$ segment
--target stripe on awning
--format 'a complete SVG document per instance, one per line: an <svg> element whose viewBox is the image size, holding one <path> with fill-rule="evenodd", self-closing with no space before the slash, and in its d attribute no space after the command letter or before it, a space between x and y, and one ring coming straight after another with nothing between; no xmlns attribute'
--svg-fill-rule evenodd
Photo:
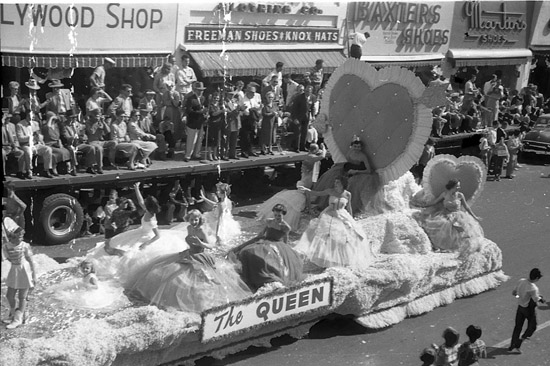
<svg viewBox="0 0 550 366"><path fill-rule="evenodd" d="M260 52L252 51L226 51L225 53L208 51L203 51L189 52L202 71L205 77L215 77L224 76L224 70L226 76L264 76L270 72L275 68L275 64L279 61L284 63L283 73L288 74L302 74L310 71L314 67L316 59L324 59L324 65L323 69L324 73L331 73L346 59L340 50L320 50L316 51L264 51Z"/></svg>
<svg viewBox="0 0 550 366"><path fill-rule="evenodd" d="M400 55L379 55L375 56L371 55L364 55L361 57L361 61L365 61L370 65L375 67L398 66L406 67L433 66L441 65L444 55L439 53L433 54Z"/></svg>
<svg viewBox="0 0 550 366"><path fill-rule="evenodd" d="M43 55L13 54L2 54L2 66L25 68L39 67L44 68L94 68L103 64L103 57L111 57L116 63L115 67L157 67L162 65L166 60L167 53L163 54L147 54L125 55L76 55L72 56L58 55Z"/></svg>
<svg viewBox="0 0 550 366"><path fill-rule="evenodd" d="M528 49L450 49L447 53L447 57L454 60L455 64L455 67L470 66L486 66L509 65L515 65L525 63L527 58L532 57L532 52Z"/></svg>

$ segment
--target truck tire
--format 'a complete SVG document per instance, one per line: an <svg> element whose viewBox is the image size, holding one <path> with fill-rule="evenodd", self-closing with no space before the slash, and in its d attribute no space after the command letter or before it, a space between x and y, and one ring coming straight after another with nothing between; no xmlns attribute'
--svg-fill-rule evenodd
<svg viewBox="0 0 550 366"><path fill-rule="evenodd" d="M39 224L44 234L43 239L46 243L39 243L51 245L64 244L77 237L83 224L84 218L84 214L83 209L79 202L73 197L67 194L53 194L45 199L42 206L39 217Z"/></svg>

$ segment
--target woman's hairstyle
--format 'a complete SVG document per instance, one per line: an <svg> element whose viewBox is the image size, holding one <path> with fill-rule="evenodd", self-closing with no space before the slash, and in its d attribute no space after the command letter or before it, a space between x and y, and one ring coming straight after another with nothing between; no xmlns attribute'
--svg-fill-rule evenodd
<svg viewBox="0 0 550 366"><path fill-rule="evenodd" d="M466 334L469 338L471 342L473 342L480 338L482 334L482 329L478 326L473 325L469 325L466 330Z"/></svg>
<svg viewBox="0 0 550 366"><path fill-rule="evenodd" d="M287 211L286 207L282 204L277 204L273 206L272 211L275 212L280 212L284 215L286 215Z"/></svg>
<svg viewBox="0 0 550 366"><path fill-rule="evenodd" d="M451 178L445 186L446 189L449 190L455 187L459 182L459 180L454 178L452 180Z"/></svg>
<svg viewBox="0 0 550 366"><path fill-rule="evenodd" d="M98 87L94 87L91 89L90 96L92 96L96 93L102 89Z"/></svg>
<svg viewBox="0 0 550 366"><path fill-rule="evenodd" d="M225 193L227 197L228 196L231 194L231 187L229 184L220 182L216 184L217 191L218 190Z"/></svg>
<svg viewBox="0 0 550 366"><path fill-rule="evenodd" d="M347 190L348 182L348 181L346 177L344 176L339 176L335 178L335 181L339 180L345 190L346 188Z"/></svg>
<svg viewBox="0 0 550 366"><path fill-rule="evenodd" d="M79 268L83 268L85 265L89 265L91 270L89 271L92 273L96 273L95 267L93 262L89 260L84 260L79 264Z"/></svg>
<svg viewBox="0 0 550 366"><path fill-rule="evenodd" d="M191 209L184 218L186 222L190 222L190 220L194 217L198 217L199 219L199 226L205 223L203 222L205 221L202 213L197 209Z"/></svg>
<svg viewBox="0 0 550 366"><path fill-rule="evenodd" d="M459 334L454 328L450 327L449 327L444 330L443 335L442 335L445 340L445 344L447 347L451 347L455 346L458 342L459 338Z"/></svg>
<svg viewBox="0 0 550 366"><path fill-rule="evenodd" d="M270 96L274 97L275 96L274 92L270 91L266 93L266 98L268 98Z"/></svg>
<svg viewBox="0 0 550 366"><path fill-rule="evenodd" d="M362 149L364 145L359 136L355 135L354 135L351 142L350 146L356 145L357 144L361 145L361 147Z"/></svg>
<svg viewBox="0 0 550 366"><path fill-rule="evenodd" d="M160 211L160 205L158 201L155 197L151 196L148 196L145 200L144 202L146 210L153 214L158 214Z"/></svg>

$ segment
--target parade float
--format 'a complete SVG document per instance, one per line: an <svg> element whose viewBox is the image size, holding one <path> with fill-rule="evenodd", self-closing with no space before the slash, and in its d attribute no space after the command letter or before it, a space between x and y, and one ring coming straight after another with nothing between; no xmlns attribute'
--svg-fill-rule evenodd
<svg viewBox="0 0 550 366"><path fill-rule="evenodd" d="M130 299L101 312L57 306L45 296L49 287L77 273L73 264L60 264L42 255L36 255L40 285L33 291L27 324L16 329L2 331L0 362L7 365L185 365L205 356L220 358L253 346L268 346L272 338L285 334L298 338L304 336L312 325L329 314L352 316L365 327L380 329L452 302L458 298L474 295L496 287L508 278L502 271L501 250L488 238L479 238L476 247L450 251L436 251L418 219L423 204L438 196L452 177L461 180L464 197L472 204L483 188L486 173L478 159L470 157L437 156L427 165L422 187L417 185L409 169L418 160L431 127L431 108L442 103L443 91L437 88L427 88L409 70L393 67L377 70L357 60L347 60L331 77L324 93L321 111L315 125L323 134L336 165L345 161L345 152L353 135L359 136L381 184L357 221L368 235L368 240L376 259L364 270L341 267L323 269L305 266L307 279L288 288L276 283L266 285L247 298L196 313L164 310ZM243 225L245 233L230 247L254 235L259 224ZM2 305L2 316L6 316L7 309Z"/></svg>

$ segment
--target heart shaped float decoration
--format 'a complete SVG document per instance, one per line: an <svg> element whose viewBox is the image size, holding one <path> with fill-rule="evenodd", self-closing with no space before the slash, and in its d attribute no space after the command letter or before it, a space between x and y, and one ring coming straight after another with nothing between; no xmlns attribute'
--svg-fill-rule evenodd
<svg viewBox="0 0 550 366"><path fill-rule="evenodd" d="M321 110L314 124L323 135L335 163L347 162L345 156L354 135L358 136L364 144L363 150L369 159L370 165L378 174L383 184L400 177L410 169L418 160L423 150L423 146L430 134L432 123L431 107L444 104L444 94L438 89L425 87L419 78L407 69L396 67L383 68L379 71L365 63L355 59L348 59L345 63L335 70L325 88Z"/></svg>
<svg viewBox="0 0 550 366"><path fill-rule="evenodd" d="M464 193L465 199L469 202L473 202L479 196L483 189L487 175L485 164L478 158L473 156L462 156L457 158L452 155L443 154L436 156L430 160L425 168L423 178L423 187L426 192L436 197L446 190L445 186L450 179L458 179L461 184L460 192Z"/></svg>

